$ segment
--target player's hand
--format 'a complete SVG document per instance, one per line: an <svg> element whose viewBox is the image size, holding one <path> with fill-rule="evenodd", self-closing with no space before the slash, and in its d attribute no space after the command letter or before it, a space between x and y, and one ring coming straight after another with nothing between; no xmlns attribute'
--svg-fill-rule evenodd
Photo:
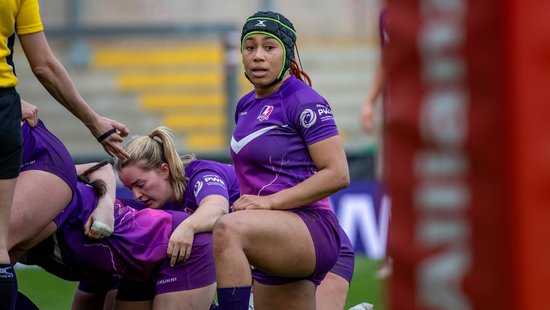
<svg viewBox="0 0 550 310"><path fill-rule="evenodd" d="M234 211L248 210L259 209L268 210L273 209L273 207L270 200L269 201L269 196L244 195L243 195L231 206L231 210Z"/></svg>
<svg viewBox="0 0 550 310"><path fill-rule="evenodd" d="M373 133L375 128L374 115L374 102L367 100L363 106L363 108L360 115L360 123L362 128L366 133L371 134Z"/></svg>
<svg viewBox="0 0 550 310"><path fill-rule="evenodd" d="M96 209L92 213L86 222L84 227L85 235L91 238L96 239L102 239L110 236L114 229L114 202L108 197L104 196L99 200Z"/></svg>
<svg viewBox="0 0 550 310"><path fill-rule="evenodd" d="M26 121L31 127L35 127L38 122L38 108L34 105L33 105L26 101L22 100L21 101L22 121Z"/></svg>
<svg viewBox="0 0 550 310"><path fill-rule="evenodd" d="M173 266L177 263L179 263L188 259L191 253L192 246L194 238L194 229L185 221L181 222L170 237L167 252L167 254L170 260L170 266Z"/></svg>
<svg viewBox="0 0 550 310"><path fill-rule="evenodd" d="M108 154L113 157L115 156L121 159L125 159L129 157L129 155L124 149L120 143L123 142L123 138L127 136L129 132L128 128L123 124L105 117L99 116L96 122L89 128L96 139L102 137L102 135L107 134L105 137L100 139L99 143L101 143L103 147Z"/></svg>

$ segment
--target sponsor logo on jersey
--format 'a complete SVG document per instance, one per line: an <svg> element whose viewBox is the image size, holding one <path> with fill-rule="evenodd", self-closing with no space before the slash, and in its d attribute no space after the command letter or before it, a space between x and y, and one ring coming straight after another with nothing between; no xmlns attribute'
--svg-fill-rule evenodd
<svg viewBox="0 0 550 310"><path fill-rule="evenodd" d="M225 184L223 180L217 175L207 175L202 179L209 185L220 185L225 186Z"/></svg>
<svg viewBox="0 0 550 310"><path fill-rule="evenodd" d="M171 277L173 278L163 279L159 280L157 283L157 285L165 284L173 282L176 282L177 281L177 277Z"/></svg>
<svg viewBox="0 0 550 310"><path fill-rule="evenodd" d="M273 112L274 108L275 107L267 105L263 107L261 112L257 118L259 121L263 121L268 120L271 113Z"/></svg>
<svg viewBox="0 0 550 310"><path fill-rule="evenodd" d="M203 184L203 182L199 180L199 181L196 182L194 186L194 196L196 197L202 188Z"/></svg>
<svg viewBox="0 0 550 310"><path fill-rule="evenodd" d="M317 106L317 112L322 122L333 119L333 113L329 106Z"/></svg>
<svg viewBox="0 0 550 310"><path fill-rule="evenodd" d="M318 110L317 110L319 115L321 116L326 115L331 115L333 114L330 108L326 107L322 108L318 108Z"/></svg>
<svg viewBox="0 0 550 310"><path fill-rule="evenodd" d="M36 160L32 160L28 162L26 162L21 164L21 168L25 167L26 166L31 165L36 163Z"/></svg>
<svg viewBox="0 0 550 310"><path fill-rule="evenodd" d="M300 116L300 121L301 125L305 128L308 128L312 126L316 122L317 118L317 116L313 110L309 109L304 109L306 110L303 110Z"/></svg>

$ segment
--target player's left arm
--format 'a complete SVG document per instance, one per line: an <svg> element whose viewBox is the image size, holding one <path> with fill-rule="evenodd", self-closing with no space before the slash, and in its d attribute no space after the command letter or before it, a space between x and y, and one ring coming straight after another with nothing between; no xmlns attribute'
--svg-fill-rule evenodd
<svg viewBox="0 0 550 310"><path fill-rule="evenodd" d="M326 139L316 142L308 146L309 152L318 170L318 172L295 186L267 196L242 195L233 205L233 210L258 209L290 209L303 206L327 197L337 191L348 186L350 182L348 167L346 156L339 136L335 135Z"/></svg>

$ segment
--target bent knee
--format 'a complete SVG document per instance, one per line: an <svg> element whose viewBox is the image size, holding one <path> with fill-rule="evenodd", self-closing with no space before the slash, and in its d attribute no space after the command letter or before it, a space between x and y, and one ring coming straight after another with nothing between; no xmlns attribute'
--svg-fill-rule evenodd
<svg viewBox="0 0 550 310"><path fill-rule="evenodd" d="M28 238L28 236L33 234L39 229L35 229L35 227L28 224L32 221L32 212L12 212L9 223L8 242L10 248L23 241Z"/></svg>
<svg viewBox="0 0 550 310"><path fill-rule="evenodd" d="M213 242L215 243L231 237L231 233L235 230L234 223L234 221L233 221L226 216L223 216L218 218L214 224L213 228L212 233Z"/></svg>
<svg viewBox="0 0 550 310"><path fill-rule="evenodd" d="M218 218L213 227L212 236L214 251L220 250L227 247L230 244L235 243L240 241L243 233L237 220L232 217L226 215Z"/></svg>

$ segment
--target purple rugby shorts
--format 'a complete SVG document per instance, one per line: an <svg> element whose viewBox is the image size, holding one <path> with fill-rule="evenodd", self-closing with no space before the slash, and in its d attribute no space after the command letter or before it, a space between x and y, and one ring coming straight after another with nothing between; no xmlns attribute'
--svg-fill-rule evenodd
<svg viewBox="0 0 550 310"><path fill-rule="evenodd" d="M252 273L254 280L266 285L278 285L285 284L301 280L311 280L315 285L319 285L326 275L334 266L338 258L340 246L340 235L338 234L339 226L337 218L331 210L327 210L315 208L297 208L288 210L298 215L305 223L312 237L315 249L316 261L316 265L313 274L308 277L283 277L270 275L258 269L253 269Z"/></svg>

